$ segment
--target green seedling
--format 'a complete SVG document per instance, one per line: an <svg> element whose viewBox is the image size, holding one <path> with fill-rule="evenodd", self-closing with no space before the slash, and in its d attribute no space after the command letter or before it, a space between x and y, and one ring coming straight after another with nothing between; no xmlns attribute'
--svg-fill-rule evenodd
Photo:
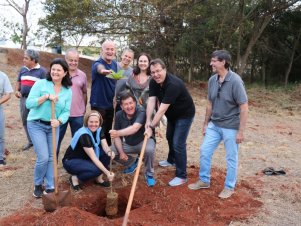
<svg viewBox="0 0 301 226"><path fill-rule="evenodd" d="M126 78L127 77L123 76L124 70L120 70L117 72L113 72L105 77L113 79L118 80Z"/></svg>

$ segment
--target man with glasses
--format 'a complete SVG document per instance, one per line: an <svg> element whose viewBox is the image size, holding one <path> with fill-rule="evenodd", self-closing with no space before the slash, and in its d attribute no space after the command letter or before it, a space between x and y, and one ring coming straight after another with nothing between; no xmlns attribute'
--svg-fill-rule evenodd
<svg viewBox="0 0 301 226"><path fill-rule="evenodd" d="M246 92L243 81L239 75L231 71L230 66L231 56L227 50L217 50L212 53L210 63L212 70L215 74L209 79L208 86L208 101L203 129L204 139L200 149L200 164L199 181L189 185L189 189L195 190L210 187L210 178L211 162L212 156L218 145L223 140L226 151L227 171L224 187L223 191L219 194L219 198L225 199L230 197L233 194L237 178L238 156L238 145L243 141L248 112L248 101Z"/></svg>
<svg viewBox="0 0 301 226"><path fill-rule="evenodd" d="M176 169L175 176L169 183L170 186L178 186L187 182L187 175L186 168L187 162L186 141L195 113L195 106L191 97L182 80L175 76L167 72L164 62L160 59L155 59L150 62L150 67L152 78L149 85L149 97L147 107L147 119L145 127L149 137L152 135L154 127L158 125L160 120L165 113L168 121L167 126L166 137L168 141L169 149L168 160L164 161L170 165L175 165ZM160 104L156 113L152 119L153 114L156 104L157 99L159 100ZM163 165L167 167L167 164Z"/></svg>
<svg viewBox="0 0 301 226"><path fill-rule="evenodd" d="M23 148L24 151L30 149L33 145L27 129L27 118L29 111L25 105L27 98L32 87L37 80L45 78L47 73L46 69L40 66L39 61L39 52L31 49L29 49L24 52L23 62L24 66L20 70L15 87L15 96L20 99L20 112L23 125L27 138L28 142Z"/></svg>

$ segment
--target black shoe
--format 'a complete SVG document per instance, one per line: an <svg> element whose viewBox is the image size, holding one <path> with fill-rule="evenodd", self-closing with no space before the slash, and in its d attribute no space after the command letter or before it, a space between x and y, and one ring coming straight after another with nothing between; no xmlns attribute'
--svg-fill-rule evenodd
<svg viewBox="0 0 301 226"><path fill-rule="evenodd" d="M42 193L45 195L51 193L52 193L56 190L54 189L47 189Z"/></svg>
<svg viewBox="0 0 301 226"><path fill-rule="evenodd" d="M43 194L43 190L42 185L35 185L34 192L33 191L33 196L37 198L41 198Z"/></svg>
<svg viewBox="0 0 301 226"><path fill-rule="evenodd" d="M69 177L69 182L71 186L74 191L79 191L80 189L79 185L74 185L72 180L72 176Z"/></svg>
<svg viewBox="0 0 301 226"><path fill-rule="evenodd" d="M110 187L110 182L109 181L99 182L95 181L95 184L99 186L106 187Z"/></svg>
<svg viewBox="0 0 301 226"><path fill-rule="evenodd" d="M0 167L3 166L7 165L6 164L5 160L0 160Z"/></svg>
<svg viewBox="0 0 301 226"><path fill-rule="evenodd" d="M25 151L31 148L33 145L32 143L29 143L25 145L22 150Z"/></svg>

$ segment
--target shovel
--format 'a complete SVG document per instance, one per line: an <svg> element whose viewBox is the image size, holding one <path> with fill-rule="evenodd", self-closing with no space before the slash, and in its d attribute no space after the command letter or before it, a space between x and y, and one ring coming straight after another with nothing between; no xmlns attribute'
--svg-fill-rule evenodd
<svg viewBox="0 0 301 226"><path fill-rule="evenodd" d="M144 155L145 150L148 138L148 137L145 133L145 135L142 147L140 154L139 161L138 159L138 164L133 181L129 198L125 214L123 221L122 226L126 226L127 224L130 211L133 200L134 195L137 182L140 171L141 166Z"/></svg>
<svg viewBox="0 0 301 226"><path fill-rule="evenodd" d="M71 195L70 190L64 191L58 191L58 174L57 165L56 144L56 128L52 127L52 144L53 158L54 178L54 182L55 190L53 193L45 194L42 196L42 200L44 207L44 208L47 212L51 212L55 210L60 206L69 206L71 203ZM52 100L51 105L52 119L55 119L54 107L54 103Z"/></svg>

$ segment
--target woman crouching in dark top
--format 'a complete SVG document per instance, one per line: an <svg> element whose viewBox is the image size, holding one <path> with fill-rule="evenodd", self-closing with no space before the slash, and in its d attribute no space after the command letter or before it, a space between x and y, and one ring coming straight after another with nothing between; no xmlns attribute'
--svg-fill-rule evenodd
<svg viewBox="0 0 301 226"><path fill-rule="evenodd" d="M87 181L94 178L96 184L104 187L108 187L111 185L108 181L104 181L103 177L104 173L107 176L108 180L113 181L114 177L114 173L109 171L108 168L110 162L110 158L114 159L115 155L110 149L106 141L104 133L102 132L101 125L103 121L101 115L96 111L92 111L86 114L84 118L84 126L78 130L72 138L71 143L66 152L62 161L63 162L63 166L70 175L69 180L71 185L74 190L80 190L79 183Z"/></svg>

